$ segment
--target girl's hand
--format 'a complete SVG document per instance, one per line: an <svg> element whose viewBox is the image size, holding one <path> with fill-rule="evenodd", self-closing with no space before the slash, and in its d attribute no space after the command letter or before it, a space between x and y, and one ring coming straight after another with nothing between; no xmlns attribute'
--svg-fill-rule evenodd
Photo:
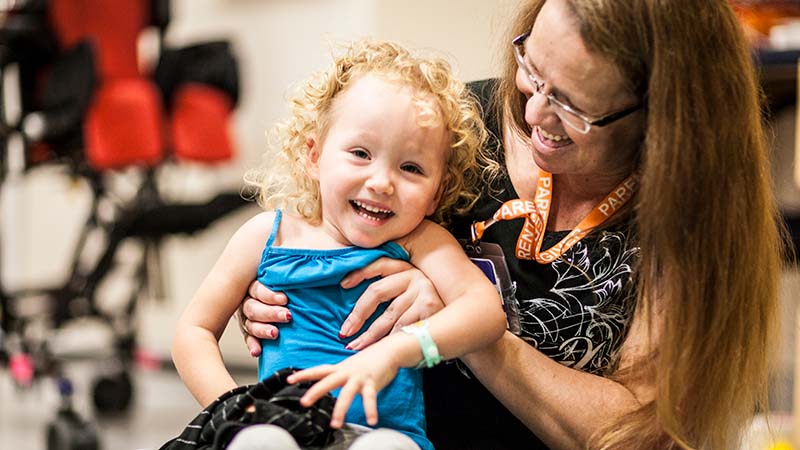
<svg viewBox="0 0 800 450"><path fill-rule="evenodd" d="M377 392L390 383L396 376L399 366L393 359L391 352L381 351L372 347L350 357L335 365L323 365L296 372L286 379L290 383L318 380L303 396L300 400L301 405L308 407L312 405L328 392L342 386L332 413L330 424L332 428L340 428L344 423L346 414L356 395L361 394L367 423L372 426L376 425L378 420L377 399Z"/></svg>
<svg viewBox="0 0 800 450"><path fill-rule="evenodd" d="M291 314L286 306L288 301L285 294L273 292L257 281L253 281L249 286L247 295L240 305L236 315L250 353L254 357L260 355L261 351L260 339L275 339L278 335L278 328L272 324L279 323L285 323L291 321Z"/></svg>
<svg viewBox="0 0 800 450"><path fill-rule="evenodd" d="M361 269L352 272L342 280L341 286L345 288L353 288L364 280L380 276L383 278L371 284L360 298L340 329L340 334L345 337L350 336L358 332L365 322L381 303L394 300L381 316L377 318L369 328L350 343L350 349L357 350L365 348L388 334L397 330L401 327L427 318L444 307L443 303L430 280L419 270L409 263L384 257Z"/></svg>

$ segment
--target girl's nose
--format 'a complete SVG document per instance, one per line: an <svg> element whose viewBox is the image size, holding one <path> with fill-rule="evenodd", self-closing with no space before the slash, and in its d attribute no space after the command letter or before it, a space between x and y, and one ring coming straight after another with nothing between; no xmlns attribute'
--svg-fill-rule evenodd
<svg viewBox="0 0 800 450"><path fill-rule="evenodd" d="M392 195L394 190L390 172L383 170L377 170L366 180L366 185L367 189L381 195Z"/></svg>

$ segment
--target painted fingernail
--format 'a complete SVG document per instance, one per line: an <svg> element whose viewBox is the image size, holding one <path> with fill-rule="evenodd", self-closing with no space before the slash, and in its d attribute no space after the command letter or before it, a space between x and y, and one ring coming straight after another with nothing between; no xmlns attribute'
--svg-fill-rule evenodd
<svg viewBox="0 0 800 450"><path fill-rule="evenodd" d="M340 332L338 335L339 339L342 340L340 339L344 339L348 336L346 336Z"/></svg>
<svg viewBox="0 0 800 450"><path fill-rule="evenodd" d="M292 316L291 312L287 311L285 315L285 319L287 322L292 320Z"/></svg>
<svg viewBox="0 0 800 450"><path fill-rule="evenodd" d="M345 347L346 350L353 350L352 343L348 343Z"/></svg>
<svg viewBox="0 0 800 450"><path fill-rule="evenodd" d="M344 337L349 336L350 332L350 323L348 318L343 324L339 332L340 338Z"/></svg>
<svg viewBox="0 0 800 450"><path fill-rule="evenodd" d="M277 334L277 330L273 329L272 328L269 332L269 334L271 338L275 338Z"/></svg>

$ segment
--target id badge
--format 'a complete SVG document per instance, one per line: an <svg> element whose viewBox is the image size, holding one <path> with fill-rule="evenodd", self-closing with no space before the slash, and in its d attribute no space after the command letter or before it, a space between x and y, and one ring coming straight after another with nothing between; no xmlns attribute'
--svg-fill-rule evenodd
<svg viewBox="0 0 800 450"><path fill-rule="evenodd" d="M511 279L502 248L498 244L482 242L474 243L463 240L459 240L462 247L467 255L475 265L479 267L496 288L501 297L507 320L507 329L515 335L519 335L521 330L520 323L518 302L515 295L517 285Z"/></svg>

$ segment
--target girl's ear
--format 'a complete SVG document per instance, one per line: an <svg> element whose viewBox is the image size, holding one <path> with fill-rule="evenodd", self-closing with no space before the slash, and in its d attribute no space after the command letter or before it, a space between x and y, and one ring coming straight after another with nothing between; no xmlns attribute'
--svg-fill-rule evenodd
<svg viewBox="0 0 800 450"><path fill-rule="evenodd" d="M316 141L313 137L309 137L306 142L307 150L306 166L306 170L309 175L312 179L319 180L319 165L320 151L319 146Z"/></svg>

